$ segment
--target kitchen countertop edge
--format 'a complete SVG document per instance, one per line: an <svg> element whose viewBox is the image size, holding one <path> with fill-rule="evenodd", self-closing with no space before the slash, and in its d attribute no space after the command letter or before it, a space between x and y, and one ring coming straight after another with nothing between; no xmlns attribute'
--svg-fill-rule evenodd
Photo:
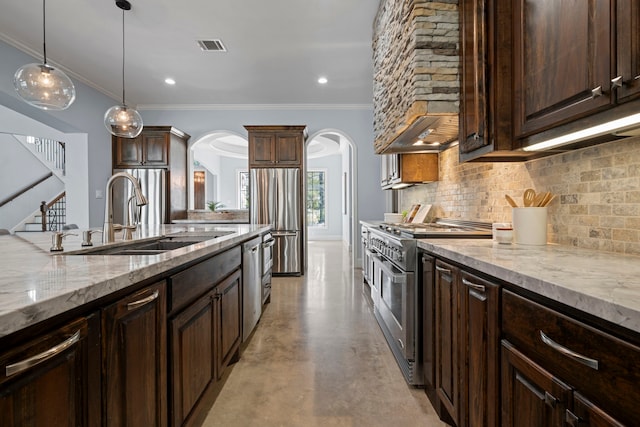
<svg viewBox="0 0 640 427"><path fill-rule="evenodd" d="M66 253L54 254L47 252L51 242L51 233L22 233L12 236L2 236L3 242L0 255L5 255L0 262L6 273L0 280L0 338L56 316L191 262L225 250L270 230L271 225L225 224L226 230L234 230L231 234L153 256L129 256L87 255ZM210 231L219 227L188 225L166 225L145 234L145 238L186 231ZM68 252L73 252L77 245L80 250L80 241L77 237L69 242L65 241L64 245L69 247Z"/></svg>

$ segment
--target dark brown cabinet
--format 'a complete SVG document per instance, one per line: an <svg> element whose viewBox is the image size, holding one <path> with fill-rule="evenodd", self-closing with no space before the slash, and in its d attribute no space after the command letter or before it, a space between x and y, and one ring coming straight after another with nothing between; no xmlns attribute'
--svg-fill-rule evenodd
<svg viewBox="0 0 640 427"><path fill-rule="evenodd" d="M620 103L628 100L637 98L640 93L640 4L635 0L616 0L616 10L617 36L616 40L617 48L617 71L611 82L617 87L616 92L617 98Z"/></svg>
<svg viewBox="0 0 640 427"><path fill-rule="evenodd" d="M562 427L566 410L569 404L571 393L570 387L562 382L518 351L507 341L503 341L502 348L502 425L506 427Z"/></svg>
<svg viewBox="0 0 640 427"><path fill-rule="evenodd" d="M559 417L570 425L634 425L640 417L640 409L637 404L640 394L638 387L640 383L640 348L531 300L505 290L502 297L503 365L503 412L514 416L531 406L531 402L521 402L519 391L510 384L516 380L513 376L517 371L509 370L507 364L517 359L528 360L527 365L534 366L537 371L544 372L550 381L544 387L545 392L541 394L546 405L563 413ZM562 389L551 390L549 384L563 384ZM527 425L547 426L552 424L536 423ZM504 360L505 350L509 357Z"/></svg>
<svg viewBox="0 0 640 427"><path fill-rule="evenodd" d="M167 414L166 311L165 282L160 282L130 295L103 309L103 384L105 403L104 426L167 426Z"/></svg>
<svg viewBox="0 0 640 427"><path fill-rule="evenodd" d="M303 163L304 150L304 146L306 138L306 126L244 126L248 130L249 146L249 168L262 167L301 167Z"/></svg>
<svg viewBox="0 0 640 427"><path fill-rule="evenodd" d="M166 169L165 198L166 202L165 223L169 223L173 220L187 218L187 146L190 136L175 127L169 126L145 126L141 134L135 138L112 137L112 155L114 171L120 169Z"/></svg>
<svg viewBox="0 0 640 427"><path fill-rule="evenodd" d="M241 338L242 292L240 261L240 248L236 247L210 258L170 277L171 290L169 330L170 334L170 377L171 381L170 394L170 415L172 426L192 426L199 425L215 397L215 385L223 375L227 366L238 358Z"/></svg>
<svg viewBox="0 0 640 427"><path fill-rule="evenodd" d="M99 340L100 320L99 315L93 314L69 323L55 330L40 336L12 350L0 353L0 427L21 426L81 426L100 427L101 405L100 372L100 344Z"/></svg>
<svg viewBox="0 0 640 427"><path fill-rule="evenodd" d="M428 153L411 153L409 154L390 154L382 155L381 160L381 185L382 189L393 189L402 188L410 185L438 181L439 175L438 154Z"/></svg>
<svg viewBox="0 0 640 427"><path fill-rule="evenodd" d="M460 403L461 390L464 386L461 382L461 368L460 359L461 353L459 333L460 321L458 314L459 282L459 269L438 259L435 266L435 316L436 336L435 340L436 360L435 378L436 382L436 393L440 404L446 411L454 425L459 425Z"/></svg>
<svg viewBox="0 0 640 427"><path fill-rule="evenodd" d="M547 0L543 1L519 0L514 2L513 54L514 64L514 136L518 138L541 131L610 106L613 101L611 86L612 42L612 0L596 0L585 2L569 0Z"/></svg>
<svg viewBox="0 0 640 427"><path fill-rule="evenodd" d="M462 271L460 278L460 325L461 349L463 353L461 367L462 384L467 386L461 391L460 418L459 426L473 426L498 427L500 418L499 401L499 381L500 375L499 340L500 334L499 311L500 307L499 303L500 287L493 283Z"/></svg>
<svg viewBox="0 0 640 427"><path fill-rule="evenodd" d="M462 67L461 80L459 150L461 161L481 159L498 160L520 160L526 153L514 151L517 147L513 139L512 122L512 102L513 98L511 82L512 76L511 56L512 36L512 1L474 0L460 0L461 63Z"/></svg>

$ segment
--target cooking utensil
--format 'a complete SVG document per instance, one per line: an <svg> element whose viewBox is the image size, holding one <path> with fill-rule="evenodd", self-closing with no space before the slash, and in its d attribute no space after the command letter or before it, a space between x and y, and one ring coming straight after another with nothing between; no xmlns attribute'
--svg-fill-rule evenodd
<svg viewBox="0 0 640 427"><path fill-rule="evenodd" d="M529 188L530 189L526 189L523 195L523 203L525 207L531 207L533 204L536 194L534 190Z"/></svg>
<svg viewBox="0 0 640 427"><path fill-rule="evenodd" d="M514 199L508 195L505 195L505 198L511 207L517 208L518 206Z"/></svg>
<svg viewBox="0 0 640 427"><path fill-rule="evenodd" d="M541 206L543 207L548 205L556 196L557 195L549 193L549 197L545 198L542 205Z"/></svg>
<svg viewBox="0 0 640 427"><path fill-rule="evenodd" d="M540 207L543 205L542 204L547 196L548 192L544 192L546 193L540 193L535 196L532 206L535 207Z"/></svg>

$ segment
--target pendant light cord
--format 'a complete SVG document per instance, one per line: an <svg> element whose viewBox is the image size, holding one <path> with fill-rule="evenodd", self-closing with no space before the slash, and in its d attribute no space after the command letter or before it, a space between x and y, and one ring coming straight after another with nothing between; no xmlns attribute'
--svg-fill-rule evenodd
<svg viewBox="0 0 640 427"><path fill-rule="evenodd" d="M44 56L43 61L44 65L47 65L46 46L46 15L45 4L45 0L43 0L43 58Z"/></svg>
<svg viewBox="0 0 640 427"><path fill-rule="evenodd" d="M123 8L122 13L122 103L124 107L126 107L125 100L125 24L124 20L125 12Z"/></svg>

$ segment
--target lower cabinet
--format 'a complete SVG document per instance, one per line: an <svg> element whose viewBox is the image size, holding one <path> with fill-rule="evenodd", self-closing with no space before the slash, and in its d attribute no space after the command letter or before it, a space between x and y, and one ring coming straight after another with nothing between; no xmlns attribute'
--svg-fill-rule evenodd
<svg viewBox="0 0 640 427"><path fill-rule="evenodd" d="M115 426L167 426L167 416L166 311L165 282L163 281L138 291L103 309L103 386L105 402L104 425L108 427Z"/></svg>
<svg viewBox="0 0 640 427"><path fill-rule="evenodd" d="M37 337L9 351L0 352L0 427L16 426L36 427L41 426L78 426L101 427L100 348L100 316L95 313L71 322L51 332Z"/></svg>
<svg viewBox="0 0 640 427"><path fill-rule="evenodd" d="M170 278L174 303L171 305L180 307L175 314L171 314L169 319L170 395L170 417L172 426L184 426L199 425L215 396L215 386L224 373L226 367L238 357L242 333L242 289L239 251L233 249L188 268ZM183 305L185 293L196 288L205 289L205 294L193 297L188 305Z"/></svg>

